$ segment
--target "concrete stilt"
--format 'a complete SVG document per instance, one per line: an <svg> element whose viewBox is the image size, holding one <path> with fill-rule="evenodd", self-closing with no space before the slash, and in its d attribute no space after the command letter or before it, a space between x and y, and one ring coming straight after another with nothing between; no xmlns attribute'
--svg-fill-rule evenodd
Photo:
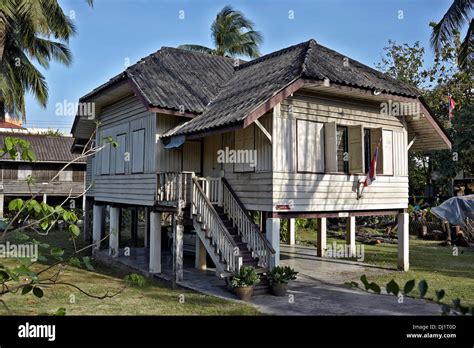
<svg viewBox="0 0 474 348"><path fill-rule="evenodd" d="M94 249L94 250L98 250L101 246L97 243L101 240L102 236L102 233L105 225L104 222L105 211L104 206L95 204L93 206L93 243L95 244Z"/></svg>
<svg viewBox="0 0 474 348"><path fill-rule="evenodd" d="M109 255L113 257L119 257L119 243L120 221L120 208L116 207L110 207L110 217L109 240Z"/></svg>
<svg viewBox="0 0 474 348"><path fill-rule="evenodd" d="M401 213L397 215L398 223L398 258L397 256L398 262L398 269L404 271L409 271L409 213Z"/></svg>
<svg viewBox="0 0 474 348"><path fill-rule="evenodd" d="M355 237L356 227L356 220L355 216L348 216L346 220L346 244L349 245L349 251L352 256L356 255Z"/></svg>
<svg viewBox="0 0 474 348"><path fill-rule="evenodd" d="M327 243L327 221L325 217L322 217L317 219L317 255L319 257L325 257L326 255Z"/></svg>
<svg viewBox="0 0 474 348"><path fill-rule="evenodd" d="M161 246L162 242L161 237L161 229L162 213L152 212L150 214L150 248L149 271L151 273L161 273Z"/></svg>
<svg viewBox="0 0 474 348"><path fill-rule="evenodd" d="M196 245L195 264L195 268L201 270L205 270L207 266L206 263L206 259L207 253L204 245L197 235L196 237Z"/></svg>
<svg viewBox="0 0 474 348"><path fill-rule="evenodd" d="M275 251L275 258L270 268L273 268L279 265L280 259L280 224L281 222L279 218L266 218L266 236L268 240L274 249Z"/></svg>
<svg viewBox="0 0 474 348"><path fill-rule="evenodd" d="M0 218L3 218L4 216L4 194L0 194Z"/></svg>
<svg viewBox="0 0 474 348"><path fill-rule="evenodd" d="M288 244L291 245L295 245L296 234L295 227L296 223L296 219L292 218L288 219Z"/></svg>

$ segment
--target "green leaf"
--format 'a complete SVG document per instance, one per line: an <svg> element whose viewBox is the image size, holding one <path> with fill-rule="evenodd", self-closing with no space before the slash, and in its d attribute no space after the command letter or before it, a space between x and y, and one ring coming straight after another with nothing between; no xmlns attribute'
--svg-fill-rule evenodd
<svg viewBox="0 0 474 348"><path fill-rule="evenodd" d="M369 281L368 283L366 275L362 275L360 278L361 282L364 284L365 288L365 290L369 290L370 286Z"/></svg>
<svg viewBox="0 0 474 348"><path fill-rule="evenodd" d="M0 271L0 282L2 282L9 279L10 277L8 273L4 271Z"/></svg>
<svg viewBox="0 0 474 348"><path fill-rule="evenodd" d="M76 267L81 267L81 262L78 257L74 257L69 260L70 265Z"/></svg>
<svg viewBox="0 0 474 348"><path fill-rule="evenodd" d="M379 294L381 293L381 289L380 286L373 282L371 284L370 282L369 289L370 289L374 291L375 293Z"/></svg>
<svg viewBox="0 0 474 348"><path fill-rule="evenodd" d="M13 149L14 148L13 139L9 137L6 137L4 140L4 144L7 151L9 151Z"/></svg>
<svg viewBox="0 0 474 348"><path fill-rule="evenodd" d="M61 258L64 254L64 249L62 249L58 247L55 247L50 250L51 257L52 256L56 258Z"/></svg>
<svg viewBox="0 0 474 348"><path fill-rule="evenodd" d="M414 289L415 285L415 280L414 279L407 281L405 284L403 292L405 295L408 294Z"/></svg>
<svg viewBox="0 0 474 348"><path fill-rule="evenodd" d="M80 231L79 227L73 224L70 224L68 228L70 233L75 237L79 236L80 235Z"/></svg>
<svg viewBox="0 0 474 348"><path fill-rule="evenodd" d="M443 297L444 299L445 293L446 292L442 289L438 291L435 291L436 297L436 301L439 302Z"/></svg>
<svg viewBox="0 0 474 348"><path fill-rule="evenodd" d="M48 228L49 224L50 223L46 220L42 220L40 223L40 227L42 230L46 230Z"/></svg>
<svg viewBox="0 0 474 348"><path fill-rule="evenodd" d="M20 210L23 206L24 202L21 198L17 198L9 202L8 209L11 211L15 211Z"/></svg>
<svg viewBox="0 0 474 348"><path fill-rule="evenodd" d="M418 287L420 294L420 298L423 298L426 294L428 289L428 285L426 281L425 280L421 280L418 285Z"/></svg>
<svg viewBox="0 0 474 348"><path fill-rule="evenodd" d="M33 294L38 298L42 298L44 294L42 289L41 289L38 287L34 287L33 290Z"/></svg>
<svg viewBox="0 0 474 348"><path fill-rule="evenodd" d="M27 285L23 287L22 290L22 295L25 295L30 292L33 288L31 285Z"/></svg>
<svg viewBox="0 0 474 348"><path fill-rule="evenodd" d="M392 293L397 296L400 290L399 286L393 279L388 283L387 283L386 287L387 293Z"/></svg>
<svg viewBox="0 0 474 348"><path fill-rule="evenodd" d="M64 307L60 307L54 314L54 316L65 316L66 314L66 309Z"/></svg>
<svg viewBox="0 0 474 348"><path fill-rule="evenodd" d="M145 278L142 276L138 274L134 273L131 274L124 277L124 281L129 285L132 286L143 287L145 284Z"/></svg>
<svg viewBox="0 0 474 348"><path fill-rule="evenodd" d="M94 268L91 263L91 258L88 256L84 256L82 259L83 262L87 269L92 271L93 269L94 271Z"/></svg>

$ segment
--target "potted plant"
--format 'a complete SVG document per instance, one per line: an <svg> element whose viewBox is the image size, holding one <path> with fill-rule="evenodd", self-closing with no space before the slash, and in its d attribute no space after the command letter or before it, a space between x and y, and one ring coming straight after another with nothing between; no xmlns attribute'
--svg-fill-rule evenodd
<svg viewBox="0 0 474 348"><path fill-rule="evenodd" d="M245 301L249 301L252 297L254 286L260 282L260 278L254 267L251 266L247 267L241 267L239 272L232 277L231 283L236 293L241 300Z"/></svg>
<svg viewBox="0 0 474 348"><path fill-rule="evenodd" d="M276 266L272 271L268 273L268 276L273 294L277 296L285 296L288 288L288 282L296 279L296 275L299 274L295 270L288 266Z"/></svg>

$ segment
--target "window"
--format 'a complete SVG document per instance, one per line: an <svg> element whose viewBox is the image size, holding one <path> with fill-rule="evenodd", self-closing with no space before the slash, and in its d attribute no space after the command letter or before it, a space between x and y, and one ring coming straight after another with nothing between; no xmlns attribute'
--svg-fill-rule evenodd
<svg viewBox="0 0 474 348"><path fill-rule="evenodd" d="M347 126L347 142L349 162L348 169L349 173L354 174L361 174L364 170L364 152L363 148L364 140L364 133L361 124L356 126Z"/></svg>
<svg viewBox="0 0 474 348"><path fill-rule="evenodd" d="M115 173L118 174L125 174L125 162L126 142L126 134L120 134L118 135L117 136L117 140L118 146L115 150Z"/></svg>
<svg viewBox="0 0 474 348"><path fill-rule="evenodd" d="M297 168L298 172L304 172L321 173L325 171L325 163L324 156L325 152L324 133L325 133L324 124L316 122L303 120L297 120Z"/></svg>
<svg viewBox="0 0 474 348"><path fill-rule="evenodd" d="M364 129L364 173L368 173L370 165L372 159L371 144L371 130L369 129Z"/></svg>
<svg viewBox="0 0 474 348"><path fill-rule="evenodd" d="M144 173L144 167L145 145L145 129L141 129L133 131L132 142L132 154L131 158L132 162L132 173Z"/></svg>
<svg viewBox="0 0 474 348"><path fill-rule="evenodd" d="M254 129L254 125L251 125L246 128L237 130L235 132L235 140L234 145L236 152L236 161L234 164L234 172L254 172L255 168L255 165L251 165L251 161L256 161L255 154Z"/></svg>
<svg viewBox="0 0 474 348"><path fill-rule="evenodd" d="M349 173L348 158L348 152L347 131L347 127L343 126L337 126L336 136L337 152L337 171L343 173Z"/></svg>
<svg viewBox="0 0 474 348"><path fill-rule="evenodd" d="M368 129L364 129L364 152L365 164L364 162L365 172L367 173L371 164L375 151L378 145L378 151L376 169L377 174L393 175L393 132L390 130L384 130L381 128L372 128Z"/></svg>
<svg viewBox="0 0 474 348"><path fill-rule="evenodd" d="M28 176L32 175L32 167L29 165L19 165L18 168L18 180L25 180L29 177Z"/></svg>
<svg viewBox="0 0 474 348"><path fill-rule="evenodd" d="M110 164L111 144L107 143L106 143L104 148L100 151L101 165L101 175L106 175L110 174Z"/></svg>
<svg viewBox="0 0 474 348"><path fill-rule="evenodd" d="M389 130L383 130L382 134L382 138L383 148L382 146L383 154L383 174L389 175L393 175L393 131Z"/></svg>
<svg viewBox="0 0 474 348"><path fill-rule="evenodd" d="M73 170L68 168L59 173L58 180L64 182L69 182L73 181Z"/></svg>

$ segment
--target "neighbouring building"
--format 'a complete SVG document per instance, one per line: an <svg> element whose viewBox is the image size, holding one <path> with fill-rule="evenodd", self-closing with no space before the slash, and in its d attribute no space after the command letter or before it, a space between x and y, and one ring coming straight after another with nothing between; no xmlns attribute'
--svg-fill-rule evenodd
<svg viewBox="0 0 474 348"><path fill-rule="evenodd" d="M86 161L81 159L76 161L58 174L61 169L68 163L78 157L70 152L73 142L72 137L20 133L8 131L9 132L0 132L0 141L2 145L5 137L21 138L27 141L38 159L34 162L25 161L20 158L10 158L9 154L0 159L0 218L4 215L7 205L10 200L18 197L26 199L31 198L31 194L38 194L37 200L46 202L53 205L62 203L68 198L67 207L71 206L69 201L73 198L76 207L81 208L85 196L79 196L85 191L85 179ZM30 175L33 179L29 186L27 180Z"/></svg>

